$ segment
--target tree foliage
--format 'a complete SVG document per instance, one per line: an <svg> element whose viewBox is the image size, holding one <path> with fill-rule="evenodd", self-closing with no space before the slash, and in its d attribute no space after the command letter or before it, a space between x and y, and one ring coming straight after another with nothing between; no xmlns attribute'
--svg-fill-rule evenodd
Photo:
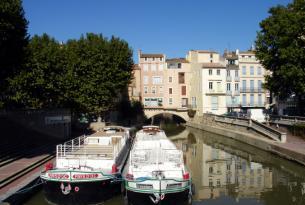
<svg viewBox="0 0 305 205"><path fill-rule="evenodd" d="M266 87L272 91L276 95L282 98L286 98L295 95L299 100L299 107L304 104L305 94L305 0L295 0L286 6L278 6L274 7L269 10L270 16L268 17L260 23L261 30L258 32L256 42L256 55L266 69L271 71L272 75L266 77Z"/></svg>
<svg viewBox="0 0 305 205"><path fill-rule="evenodd" d="M109 40L103 36L90 33L82 37L78 40L70 40L65 44L60 44L54 39L45 34L41 36L34 36L30 41L27 51L28 58L25 69L9 81L16 94L11 98L22 105L33 108L58 107L68 107L80 112L84 112L99 115L113 107L115 101L121 92L127 85L131 78L132 56L132 52L127 43L121 39L113 37Z"/></svg>
<svg viewBox="0 0 305 205"><path fill-rule="evenodd" d="M4 93L7 87L7 78L15 74L16 71L20 69L24 58L24 49L27 45L28 39L27 29L28 23L24 16L24 11L22 7L21 0L1 0L0 3L0 88L2 95L2 100L5 100L7 94Z"/></svg>

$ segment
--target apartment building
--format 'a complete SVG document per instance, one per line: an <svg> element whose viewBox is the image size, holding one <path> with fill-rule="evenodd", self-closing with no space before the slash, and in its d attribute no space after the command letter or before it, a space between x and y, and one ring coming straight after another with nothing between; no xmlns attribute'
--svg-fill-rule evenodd
<svg viewBox="0 0 305 205"><path fill-rule="evenodd" d="M239 64L240 86L240 92L241 108L245 110L246 109L261 109L265 108L266 103L269 102L269 94L262 86L265 81L265 77L264 76L266 71L256 58L254 51L249 51L241 52L237 52Z"/></svg>
<svg viewBox="0 0 305 205"><path fill-rule="evenodd" d="M240 88L239 90L240 84L239 69L238 60L238 56L236 52L230 52L226 51L224 52L224 56L226 63L226 101L227 111L235 111L239 110L240 106Z"/></svg>
<svg viewBox="0 0 305 205"><path fill-rule="evenodd" d="M145 107L164 107L164 78L165 58L165 54L143 54L140 50L138 53L138 64L141 71L140 73L141 79L141 88L142 102Z"/></svg>
<svg viewBox="0 0 305 205"><path fill-rule="evenodd" d="M164 72L165 80L165 98L164 96L165 101L164 103L166 108L171 109L187 109L189 102L189 95L191 87L190 82L191 84L191 76L190 65L188 61L186 59L182 58L176 58L172 59L166 59L166 68Z"/></svg>
<svg viewBox="0 0 305 205"><path fill-rule="evenodd" d="M222 114L227 111L226 102L226 90L225 86L226 78L226 68L224 59L220 57L219 53L213 51L201 50L192 50L187 54L187 59L190 63L193 77L191 81L192 83L192 91L190 94L192 107L196 110L199 115L203 113L207 113Z"/></svg>

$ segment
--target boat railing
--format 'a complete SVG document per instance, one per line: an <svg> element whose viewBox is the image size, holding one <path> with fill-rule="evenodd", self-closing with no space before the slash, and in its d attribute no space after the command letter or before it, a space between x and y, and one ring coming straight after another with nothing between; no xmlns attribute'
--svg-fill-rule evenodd
<svg viewBox="0 0 305 205"><path fill-rule="evenodd" d="M86 140L87 136L84 135L66 142L64 144L60 144L56 146L56 157L57 159L68 158L82 158L99 159L103 158L104 159L112 159L115 155L115 153L114 146L110 145L89 145Z"/></svg>
<svg viewBox="0 0 305 205"><path fill-rule="evenodd" d="M181 150L173 149L164 149L164 148L156 150L152 148L150 149L136 149L132 151L131 158L131 163L134 164L158 164L167 162L179 164L183 164L183 154Z"/></svg>

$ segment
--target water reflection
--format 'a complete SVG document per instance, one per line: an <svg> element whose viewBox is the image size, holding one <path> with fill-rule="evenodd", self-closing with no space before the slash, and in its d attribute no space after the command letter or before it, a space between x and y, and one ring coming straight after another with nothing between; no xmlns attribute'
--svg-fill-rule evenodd
<svg viewBox="0 0 305 205"><path fill-rule="evenodd" d="M172 137L173 141L184 153L184 158L186 163L192 174L193 182L196 188L196 192L194 198L196 204L266 204L270 205L275 204L305 204L305 177L304 168L295 164L252 147L220 136L192 129L188 129L184 134L184 137Z"/></svg>
<svg viewBox="0 0 305 205"><path fill-rule="evenodd" d="M184 154L184 159L192 175L193 182L196 188L196 192L194 196L194 205L232 205L236 204L243 205L298 205L305 204L305 168L294 163L255 148L222 136L197 130L188 128L170 138ZM44 200L42 193L39 193L26 203L28 205L47 204ZM103 204L108 205L118 205L123 204L123 200L121 196L116 196Z"/></svg>

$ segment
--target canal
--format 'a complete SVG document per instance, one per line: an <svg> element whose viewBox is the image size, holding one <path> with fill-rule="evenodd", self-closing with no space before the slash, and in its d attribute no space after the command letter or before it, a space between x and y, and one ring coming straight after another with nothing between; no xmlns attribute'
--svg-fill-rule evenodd
<svg viewBox="0 0 305 205"><path fill-rule="evenodd" d="M293 204L298 205L305 204L305 168L294 163L283 159L271 154L257 149L251 146L211 133L204 132L196 129L187 128L178 133L171 133L169 137L184 154L184 160L191 174L196 189L193 198L193 205L218 205L222 204L229 205L288 205ZM29 200L25 205L34 205L38 204L43 205L48 203L44 199L42 191L40 191ZM123 200L121 196L116 196L103 204L108 205L118 205L123 204Z"/></svg>

